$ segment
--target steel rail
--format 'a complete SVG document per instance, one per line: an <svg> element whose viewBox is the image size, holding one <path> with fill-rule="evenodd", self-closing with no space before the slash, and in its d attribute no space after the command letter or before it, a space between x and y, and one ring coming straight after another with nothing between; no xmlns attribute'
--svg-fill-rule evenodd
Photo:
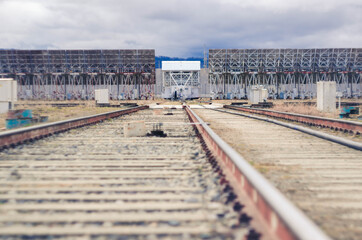
<svg viewBox="0 0 362 240"><path fill-rule="evenodd" d="M354 149L362 151L362 143L359 143L354 141L339 137L335 136L329 134L314 130L304 127L293 124L287 123L272 119L261 117L239 113L229 112L217 109L212 109L212 110L226 113L250 118L268 122L272 123L289 128L295 130L315 136L320 138L340 144Z"/></svg>
<svg viewBox="0 0 362 240"><path fill-rule="evenodd" d="M27 127L19 129L7 131L0 133L0 149L25 142L31 140L37 139L48 136L55 133L63 132L70 129L81 127L87 125L93 124L108 119L131 113L148 108L148 106L138 106L140 107L135 107L104 113L83 117L48 123L40 125Z"/></svg>
<svg viewBox="0 0 362 240"><path fill-rule="evenodd" d="M215 133L207 125L193 110L186 106L186 111L193 122L201 123L195 126L199 131L202 137L212 151L219 159L227 169L227 174L236 185L234 191L239 195L247 195L256 207L259 214L268 226L270 232L279 239L291 239L308 240L312 239L327 240L331 239L317 227L309 218L288 200L257 171L240 155L233 149Z"/></svg>
<svg viewBox="0 0 362 240"><path fill-rule="evenodd" d="M353 132L357 134L362 134L362 123L342 120L336 119L326 118L314 116L300 114L283 112L261 109L243 107L239 107L227 105L223 108L233 109L235 110L248 112L258 114L279 118L289 120L295 121L307 124L311 124L319 126L326 127L333 129L338 129L350 132Z"/></svg>

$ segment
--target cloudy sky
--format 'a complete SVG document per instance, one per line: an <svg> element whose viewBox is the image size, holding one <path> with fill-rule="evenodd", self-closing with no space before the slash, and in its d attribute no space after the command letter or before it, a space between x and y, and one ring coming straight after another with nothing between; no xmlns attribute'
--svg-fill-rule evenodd
<svg viewBox="0 0 362 240"><path fill-rule="evenodd" d="M174 57L180 57L203 56L203 47L210 48L291 48L362 47L362 0L101 0L0 0L0 48L43 49L85 49L152 48L156 49L156 55L162 55Z"/></svg>

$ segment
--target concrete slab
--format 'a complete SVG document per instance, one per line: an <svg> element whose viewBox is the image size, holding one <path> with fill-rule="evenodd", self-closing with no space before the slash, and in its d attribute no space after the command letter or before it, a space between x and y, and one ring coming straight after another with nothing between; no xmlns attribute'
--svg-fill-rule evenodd
<svg viewBox="0 0 362 240"><path fill-rule="evenodd" d="M214 103L210 105L189 105L191 109L203 109L205 108L210 109L214 109L223 108L223 104L215 103Z"/></svg>
<svg viewBox="0 0 362 240"><path fill-rule="evenodd" d="M325 81L321 81L317 83L317 109L324 112L328 112L332 113L336 111L336 82Z"/></svg>
<svg viewBox="0 0 362 240"><path fill-rule="evenodd" d="M172 108L181 109L184 107L181 105L162 105L150 104L149 107L151 109L170 109Z"/></svg>
<svg viewBox="0 0 362 240"><path fill-rule="evenodd" d="M163 109L154 108L153 110L153 114L154 116L158 115L162 115L163 113Z"/></svg>
<svg viewBox="0 0 362 240"><path fill-rule="evenodd" d="M130 122L126 122L124 125L124 136L127 137L138 137L145 136L147 132L146 129L145 121L134 121Z"/></svg>
<svg viewBox="0 0 362 240"><path fill-rule="evenodd" d="M192 108L196 109L209 108L207 109L212 108L212 109L219 108L223 108L223 104L217 103L213 103L210 105L189 105L191 109ZM170 108L182 109L183 107L183 105L162 105L150 104L149 107L151 109L172 109Z"/></svg>

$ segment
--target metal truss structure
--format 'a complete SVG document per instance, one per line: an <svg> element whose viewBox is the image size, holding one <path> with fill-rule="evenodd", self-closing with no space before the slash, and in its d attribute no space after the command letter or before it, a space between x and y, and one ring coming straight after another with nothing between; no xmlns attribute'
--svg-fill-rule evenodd
<svg viewBox="0 0 362 240"><path fill-rule="evenodd" d="M0 75L4 77L12 77L18 81L18 91L20 99L94 99L94 90L108 88L111 99L148 99L153 98L154 94L155 76L155 50L123 50L119 49L117 50L0 50Z"/></svg>
<svg viewBox="0 0 362 240"><path fill-rule="evenodd" d="M200 84L200 71L163 71L163 87L175 86L180 87L193 86L198 87Z"/></svg>
<svg viewBox="0 0 362 240"><path fill-rule="evenodd" d="M343 94L343 97L361 97L362 85L361 81L362 71L362 48L341 48L337 49L209 49L209 70L210 92L214 98L247 98L251 85L264 85L268 90L269 98L312 98L316 96L316 82L321 81L335 81L337 84L337 90Z"/></svg>
<svg viewBox="0 0 362 240"><path fill-rule="evenodd" d="M197 98L199 97L200 77L200 61L162 61L162 80L163 78L162 87L162 96L165 98L174 98L175 92L183 96L180 98L188 99Z"/></svg>
<svg viewBox="0 0 362 240"><path fill-rule="evenodd" d="M189 71L162 71L163 84L162 91L162 97L171 99L175 97L175 90L181 99L190 99L199 98L200 76L200 70L191 70Z"/></svg>

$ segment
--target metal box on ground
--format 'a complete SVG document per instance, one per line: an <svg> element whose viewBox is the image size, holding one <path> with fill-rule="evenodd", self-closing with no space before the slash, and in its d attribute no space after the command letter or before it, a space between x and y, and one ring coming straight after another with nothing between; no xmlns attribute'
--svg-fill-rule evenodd
<svg viewBox="0 0 362 240"><path fill-rule="evenodd" d="M260 93L258 88L252 88L250 91L250 95L249 99L253 105L254 104L259 103L260 96L259 95Z"/></svg>
<svg viewBox="0 0 362 240"><path fill-rule="evenodd" d="M260 102L262 102L267 101L268 97L268 90L263 88L261 89L260 90Z"/></svg>
<svg viewBox="0 0 362 240"><path fill-rule="evenodd" d="M268 90L264 88L262 87L264 86L252 86L250 90L250 94L249 99L251 102L251 104L258 104L258 103L266 101L268 98Z"/></svg>
<svg viewBox="0 0 362 240"><path fill-rule="evenodd" d="M95 98L96 104L109 104L109 93L108 89L98 89L96 90L95 91Z"/></svg>
<svg viewBox="0 0 362 240"><path fill-rule="evenodd" d="M339 113L340 118L346 118L350 117L351 114L355 114L358 115L359 113L359 107L355 106L346 106L340 109L340 115Z"/></svg>
<svg viewBox="0 0 362 240"><path fill-rule="evenodd" d="M317 83L317 109L324 112L328 112L332 113L336 111L336 82L335 82L322 81Z"/></svg>
<svg viewBox="0 0 362 240"><path fill-rule="evenodd" d="M48 116L41 116L37 115L33 116L32 111L33 110L27 109L21 109L19 110L9 110L7 115L6 124L6 128L8 129L12 129L25 126L30 125L34 123L40 123L48 121Z"/></svg>
<svg viewBox="0 0 362 240"><path fill-rule="evenodd" d="M14 119L27 118L31 118L33 117L32 112L32 110L28 109L21 109L17 110L9 110L7 114L7 118L10 119Z"/></svg>
<svg viewBox="0 0 362 240"><path fill-rule="evenodd" d="M6 129L12 129L25 126L32 124L33 120L32 118L26 118L22 119L6 119Z"/></svg>

